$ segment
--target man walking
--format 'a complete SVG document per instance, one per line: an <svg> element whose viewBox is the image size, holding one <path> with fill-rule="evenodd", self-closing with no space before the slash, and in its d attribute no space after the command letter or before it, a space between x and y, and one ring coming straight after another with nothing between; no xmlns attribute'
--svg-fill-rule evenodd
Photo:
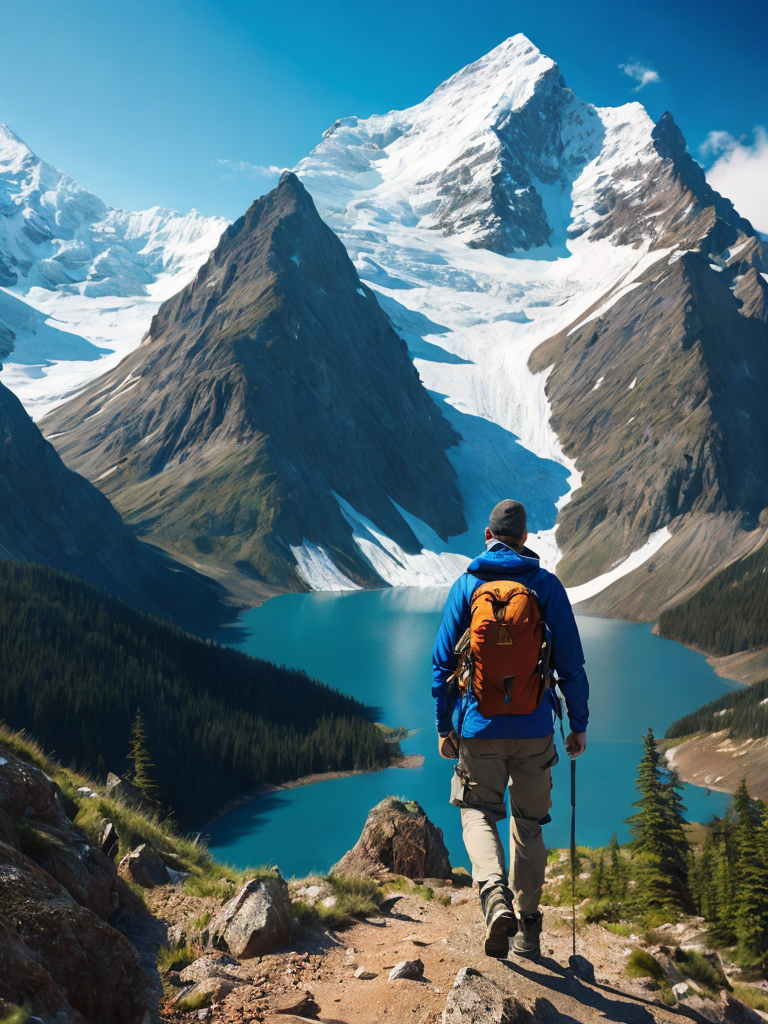
<svg viewBox="0 0 768 1024"><path fill-rule="evenodd" d="M524 546L528 536L525 509L518 501L504 500L493 509L485 533L487 551L474 560L450 590L433 653L433 686L441 757L457 760L451 791L451 802L461 808L463 836L486 922L485 954L505 958L513 935L512 952L531 959L539 957L542 914L538 909L547 865L541 825L549 821L551 769L558 759L554 743L554 717L559 704L550 686L550 671L554 671L567 708L571 731L564 744L571 758L585 751L588 716L588 684L579 634L565 589L555 576L540 567L537 555ZM506 816L505 789L510 786L510 875L496 824Z"/></svg>

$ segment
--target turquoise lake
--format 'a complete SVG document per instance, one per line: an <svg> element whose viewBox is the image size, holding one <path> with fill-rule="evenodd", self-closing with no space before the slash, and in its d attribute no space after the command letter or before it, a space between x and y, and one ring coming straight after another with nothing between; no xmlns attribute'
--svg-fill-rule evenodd
<svg viewBox="0 0 768 1024"><path fill-rule="evenodd" d="M261 796L213 823L207 831L214 856L239 868L275 862L286 877L326 871L357 841L370 808L389 793L418 801L442 830L454 865L469 865L461 838L459 811L447 803L452 763L438 757L431 690L431 651L447 589L398 588L376 591L283 595L243 614L241 623L249 635L236 646L248 653L300 669L378 709L377 721L418 731L401 745L404 753L424 755L424 765L415 769L396 768L327 781ZM578 618L591 689L588 749L577 762L577 842L591 846L604 845L616 831L621 842L629 837L624 821L632 812L635 772L642 753L642 736L650 725L659 737L673 720L737 686L716 675L702 655L653 634L649 625L588 617ZM554 771L552 823L544 828L548 847L566 846L569 840L569 792L568 759L561 752L561 761ZM690 820L705 820L724 811L728 796L688 786L684 795Z"/></svg>

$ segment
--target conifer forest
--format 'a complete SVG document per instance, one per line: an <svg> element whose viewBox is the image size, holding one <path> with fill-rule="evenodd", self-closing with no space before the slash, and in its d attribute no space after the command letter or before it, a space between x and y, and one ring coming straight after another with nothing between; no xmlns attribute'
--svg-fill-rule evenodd
<svg viewBox="0 0 768 1024"><path fill-rule="evenodd" d="M2 561L0 567L0 716L12 729L24 729L60 760L103 779L109 771L121 774L131 767L141 790L172 811L183 826L199 826L235 796L266 783L279 783L321 771L376 768L387 763L392 749L361 703L309 678L304 672L289 670L192 636L106 595L81 581L45 567Z"/></svg>

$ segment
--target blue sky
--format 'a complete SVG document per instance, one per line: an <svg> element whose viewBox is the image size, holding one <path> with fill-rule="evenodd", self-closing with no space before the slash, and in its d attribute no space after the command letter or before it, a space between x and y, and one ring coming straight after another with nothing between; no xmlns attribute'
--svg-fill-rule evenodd
<svg viewBox="0 0 768 1024"><path fill-rule="evenodd" d="M756 191L768 177L768 144L754 129L768 125L768 2L759 0L729 6L707 0L582 0L578 2L391 0L387 4L328 0L293 0L269 3L232 0L140 0L118 4L81 0L38 0L34 5L0 0L0 117L42 157L63 168L110 204L134 210L157 204L236 217L277 178L232 168L232 164L291 166L307 153L335 118L351 114L362 116L416 104L446 77L520 30L559 64L568 84L584 99L604 106L640 99L654 118L671 109L696 157L711 132L720 132L704 163L720 158L725 188L747 169ZM756 162L765 142L766 162Z"/></svg>

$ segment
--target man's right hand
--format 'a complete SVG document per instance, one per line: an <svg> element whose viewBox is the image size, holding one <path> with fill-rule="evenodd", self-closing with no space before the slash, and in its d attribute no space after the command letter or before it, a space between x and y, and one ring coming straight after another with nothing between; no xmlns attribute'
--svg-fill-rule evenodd
<svg viewBox="0 0 768 1024"><path fill-rule="evenodd" d="M587 736L586 732L575 732L571 731L565 740L565 745L566 753L572 758L576 758L585 751L587 743Z"/></svg>
<svg viewBox="0 0 768 1024"><path fill-rule="evenodd" d="M441 757L452 760L457 758L458 754L458 749L457 736L455 732L451 732L448 736L443 737L439 737L439 752Z"/></svg>

